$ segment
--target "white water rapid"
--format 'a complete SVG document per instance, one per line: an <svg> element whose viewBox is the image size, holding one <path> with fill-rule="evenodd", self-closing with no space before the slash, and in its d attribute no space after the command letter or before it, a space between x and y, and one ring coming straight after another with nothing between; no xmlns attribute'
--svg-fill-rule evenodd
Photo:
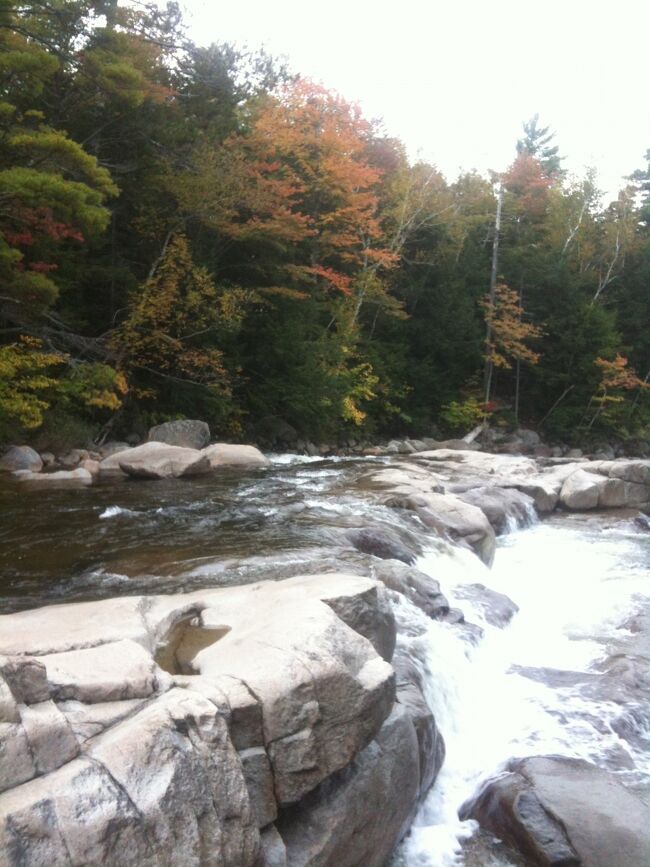
<svg viewBox="0 0 650 867"><path fill-rule="evenodd" d="M566 517L501 537L493 569L488 569L471 554L454 548L444 555L433 551L420 558L417 567L439 580L452 605L458 585L479 582L510 597L521 609L503 630L487 624L479 606L458 598L467 620L481 625L486 634L476 647L466 642L457 628L427 620L425 633L411 639L410 651L421 661L429 691L428 698L446 742L446 759L439 776L392 864L408 867L446 867L469 864L462 843L476 831L476 823L458 821L457 810L484 778L495 774L510 757L553 753L583 758L621 774L622 781L642 789L650 782L650 730L637 727L636 747L620 737L611 724L622 716L622 706L606 696L586 695L578 674L597 679L597 670L630 632L618 627L650 600L650 539L636 532L628 521L612 521L608 529L603 518L583 519ZM403 605L398 617L402 631L421 632L426 620L413 606ZM505 856L470 861L482 867L513 864Z"/></svg>

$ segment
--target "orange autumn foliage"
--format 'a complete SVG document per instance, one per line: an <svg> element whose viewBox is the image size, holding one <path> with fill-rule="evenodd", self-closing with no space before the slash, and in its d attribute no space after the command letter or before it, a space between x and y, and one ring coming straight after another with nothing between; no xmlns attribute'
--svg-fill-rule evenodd
<svg viewBox="0 0 650 867"><path fill-rule="evenodd" d="M244 145L248 153L249 178L268 202L275 200L278 206L262 215L254 213L241 225L240 232L257 228L283 235L287 241L303 241L306 253L301 277L318 283L324 290L350 296L353 277L370 264L383 268L391 268L399 258L382 242L383 232L379 214L378 185L383 172L368 161L368 146L373 127L361 116L360 109L321 86L305 80L298 80L285 87L277 98L269 99L261 110Z"/></svg>
<svg viewBox="0 0 650 867"><path fill-rule="evenodd" d="M482 302L489 331L486 356L487 360L496 367L509 369L513 358L536 364L541 356L529 348L524 341L540 336L542 332L539 328L523 320L523 309L520 303L518 293L502 282L496 286L494 302L487 298Z"/></svg>

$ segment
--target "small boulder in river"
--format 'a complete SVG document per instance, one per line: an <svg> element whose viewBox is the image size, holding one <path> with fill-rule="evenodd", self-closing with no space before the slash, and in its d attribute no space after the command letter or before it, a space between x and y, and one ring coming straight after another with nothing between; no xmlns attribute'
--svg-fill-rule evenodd
<svg viewBox="0 0 650 867"><path fill-rule="evenodd" d="M434 619L440 619L446 616L450 610L448 601L441 591L439 582L422 572L395 559L385 559L373 566L373 575L389 589L401 593L428 616Z"/></svg>
<svg viewBox="0 0 650 867"><path fill-rule="evenodd" d="M406 546L395 532L387 528L379 527L368 527L348 530L345 535L358 551L384 559L398 560L409 565L415 561L417 555L414 550Z"/></svg>
<svg viewBox="0 0 650 867"><path fill-rule="evenodd" d="M249 445L222 443L216 443L203 449L202 452L209 460L212 469L217 469L226 466L261 466L270 464L268 460L260 450L253 446Z"/></svg>
<svg viewBox="0 0 650 867"><path fill-rule="evenodd" d="M524 855L528 864L543 867L639 867L650 864L650 808L611 774L583 760L558 756L539 756L510 760L504 772L483 786L476 796L461 806L460 819L473 819Z"/></svg>
<svg viewBox="0 0 650 867"><path fill-rule="evenodd" d="M206 422L197 420L184 419L165 423L152 427L148 434L148 442L157 442L186 448L201 449L207 446L210 441L210 429Z"/></svg>
<svg viewBox="0 0 650 867"><path fill-rule="evenodd" d="M507 625L515 614L519 611L519 607L506 595L493 590L479 583L457 585L454 590L455 595L460 599L472 602L480 609L487 623L501 628Z"/></svg>
<svg viewBox="0 0 650 867"><path fill-rule="evenodd" d="M13 472L21 470L27 470L35 473L40 472L43 466L43 462L37 452L28 446L12 446L4 453L0 459L0 471Z"/></svg>

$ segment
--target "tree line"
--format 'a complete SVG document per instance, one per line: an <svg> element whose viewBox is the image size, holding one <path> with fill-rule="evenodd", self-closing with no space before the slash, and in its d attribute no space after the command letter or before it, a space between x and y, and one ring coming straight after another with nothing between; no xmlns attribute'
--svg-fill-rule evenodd
<svg viewBox="0 0 650 867"><path fill-rule="evenodd" d="M430 432L433 424L458 432L488 416L495 424L539 426L551 437L571 442L614 436L645 436L650 422L650 291L650 163L633 174L615 201L603 206L594 173L578 179L565 173L552 133L535 118L526 123L509 167L486 178L472 171L448 181L432 164L408 161L404 146L339 94L289 72L266 53L243 51L224 43L201 47L188 40L177 3L118 5L117 0L9 1L0 5L0 441L28 438L45 444L122 435L174 417L203 417L221 438L263 437L279 419L312 440Z"/></svg>

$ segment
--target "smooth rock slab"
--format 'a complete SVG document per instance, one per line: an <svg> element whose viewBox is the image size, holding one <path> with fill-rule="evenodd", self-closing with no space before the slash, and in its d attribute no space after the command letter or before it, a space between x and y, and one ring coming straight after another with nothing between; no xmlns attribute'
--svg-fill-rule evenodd
<svg viewBox="0 0 650 867"><path fill-rule="evenodd" d="M156 666L150 654L138 643L129 638L92 648L87 648L42 656L39 661L45 665L51 693L58 701L72 699L89 703L134 699L152 696L169 677Z"/></svg>

